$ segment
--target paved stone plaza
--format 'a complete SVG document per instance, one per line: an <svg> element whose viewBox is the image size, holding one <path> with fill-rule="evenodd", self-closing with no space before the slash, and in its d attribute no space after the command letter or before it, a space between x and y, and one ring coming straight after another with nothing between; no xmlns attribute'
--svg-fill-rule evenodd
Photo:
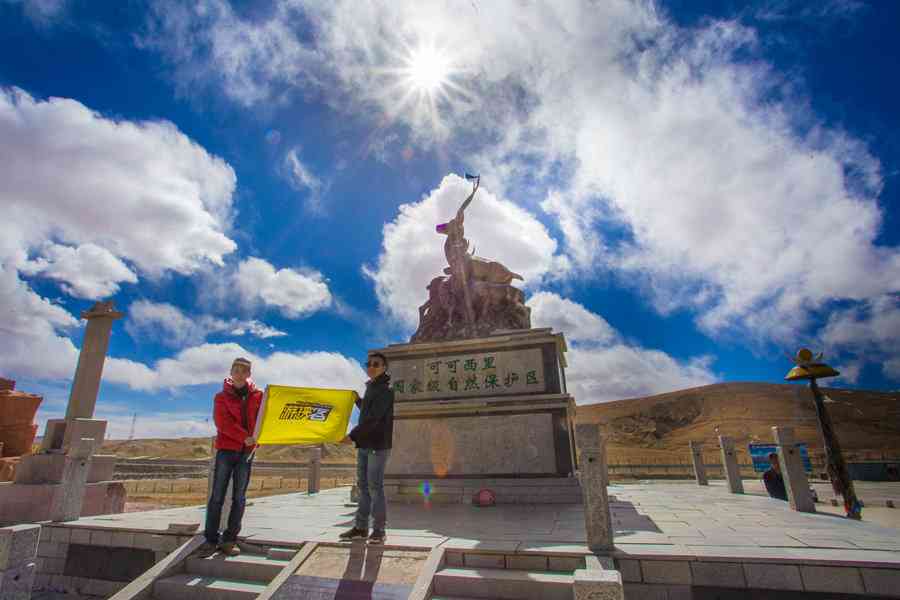
<svg viewBox="0 0 900 600"><path fill-rule="evenodd" d="M900 537L897 530L864 521L858 522L830 514L808 514L791 511L787 503L754 494L734 495L719 481L703 489L689 482L646 482L608 486L615 532L615 559L628 589L636 592L644 585L774 588L890 596L900 589ZM563 560L588 554L582 505L510 505L482 508L465 505L429 505L425 503L390 505L387 548L428 550L442 544L450 561L466 552L503 554L508 566L511 560L526 561L529 554ZM247 509L242 533L251 543L298 546L302 541L337 542L338 533L350 525L355 507L347 504L349 488L339 488L311 496L300 493L257 499ZM83 518L61 527L93 530L90 535L109 529L139 533L165 533L171 523L202 523L204 508L193 507Z"/></svg>

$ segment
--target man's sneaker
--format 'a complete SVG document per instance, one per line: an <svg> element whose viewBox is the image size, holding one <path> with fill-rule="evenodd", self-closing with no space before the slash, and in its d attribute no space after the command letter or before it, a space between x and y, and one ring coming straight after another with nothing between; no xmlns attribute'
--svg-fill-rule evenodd
<svg viewBox="0 0 900 600"><path fill-rule="evenodd" d="M338 536L341 541L348 541L360 539L366 539L368 535L368 530L354 527Z"/></svg>
<svg viewBox="0 0 900 600"><path fill-rule="evenodd" d="M230 556L236 556L240 554L240 549L235 542L223 542L219 547L223 554Z"/></svg>
<svg viewBox="0 0 900 600"><path fill-rule="evenodd" d="M386 537L385 531L375 529L371 534L368 539L368 544L373 545L379 545L384 544Z"/></svg>
<svg viewBox="0 0 900 600"><path fill-rule="evenodd" d="M200 547L198 547L194 554L199 558L206 558L211 556L217 552L218 548L218 544L213 543L206 540Z"/></svg>

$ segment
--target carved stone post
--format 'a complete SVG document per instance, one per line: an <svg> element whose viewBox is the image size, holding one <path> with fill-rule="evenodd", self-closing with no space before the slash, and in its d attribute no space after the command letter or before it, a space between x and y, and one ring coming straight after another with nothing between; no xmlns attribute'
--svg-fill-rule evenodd
<svg viewBox="0 0 900 600"><path fill-rule="evenodd" d="M23 524L0 528L0 600L27 600L31 597L31 593L36 573L36 557L41 526L34 524Z"/></svg>
<svg viewBox="0 0 900 600"><path fill-rule="evenodd" d="M718 436L721 452L723 468L730 492L737 494L743 494L744 492L733 438L725 436Z"/></svg>
<svg viewBox="0 0 900 600"><path fill-rule="evenodd" d="M114 309L113 302L96 302L89 310L82 312L81 316L88 321L85 331L64 420L54 419L48 420L42 444L42 451L53 452L63 452L67 450L68 444L80 438L79 434L67 431L75 420L88 420L84 427L105 428L105 423L94 421L93 416L110 338L112 323L124 315ZM92 435L99 444L103 441L96 435Z"/></svg>
<svg viewBox="0 0 900 600"><path fill-rule="evenodd" d="M313 494L320 492L321 462L322 450L321 446L314 447L311 453L308 477L308 494Z"/></svg>
<svg viewBox="0 0 900 600"><path fill-rule="evenodd" d="M82 438L72 444L65 458L61 482L52 495L49 517L51 521L66 521L77 520L80 516L91 458L96 440L89 438Z"/></svg>
<svg viewBox="0 0 900 600"><path fill-rule="evenodd" d="M776 426L771 428L776 443L778 447L778 454L780 467L791 508L799 512L815 512L815 504L811 495L808 480L804 469L801 455L795 441L793 428Z"/></svg>
<svg viewBox="0 0 900 600"><path fill-rule="evenodd" d="M702 455L703 443L691 441L689 443L694 473L697 484L701 486L708 486L708 481L705 466Z"/></svg>
<svg viewBox="0 0 900 600"><path fill-rule="evenodd" d="M607 552L613 550L613 537L607 492L608 481L605 440L597 424L576 424L576 441L580 479L584 501L584 515L587 534L587 545L594 552Z"/></svg>

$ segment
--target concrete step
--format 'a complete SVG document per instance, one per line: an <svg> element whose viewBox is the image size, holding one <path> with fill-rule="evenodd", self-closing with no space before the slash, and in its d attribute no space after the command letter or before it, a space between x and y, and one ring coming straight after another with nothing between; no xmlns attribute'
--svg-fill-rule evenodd
<svg viewBox="0 0 900 600"><path fill-rule="evenodd" d="M483 568L444 568L434 575L434 595L439 596L485 598L500 600L572 600L574 577L568 574L559 573Z"/></svg>
<svg viewBox="0 0 900 600"><path fill-rule="evenodd" d="M243 554L232 557L226 556L221 553L217 553L207 558L193 557L188 558L185 564L186 573L208 577L269 583L288 563L288 560L270 558L264 555L250 554Z"/></svg>
<svg viewBox="0 0 900 600"><path fill-rule="evenodd" d="M266 584L258 582L241 581L203 576L187 573L181 573L155 581L153 588L153 596L155 600L252 600L265 590Z"/></svg>

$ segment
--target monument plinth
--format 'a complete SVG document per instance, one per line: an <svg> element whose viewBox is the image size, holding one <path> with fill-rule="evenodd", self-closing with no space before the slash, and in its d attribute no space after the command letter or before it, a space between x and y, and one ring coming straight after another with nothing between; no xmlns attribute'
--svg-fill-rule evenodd
<svg viewBox="0 0 900 600"><path fill-rule="evenodd" d="M566 344L563 335L547 329L500 331L484 337L443 342L393 345L377 350L388 358L395 397L393 449L386 471L386 489L390 497L467 503L480 488L492 489L498 502L579 502L581 493L574 478L574 452L572 425L574 400L566 393L564 372Z"/></svg>

